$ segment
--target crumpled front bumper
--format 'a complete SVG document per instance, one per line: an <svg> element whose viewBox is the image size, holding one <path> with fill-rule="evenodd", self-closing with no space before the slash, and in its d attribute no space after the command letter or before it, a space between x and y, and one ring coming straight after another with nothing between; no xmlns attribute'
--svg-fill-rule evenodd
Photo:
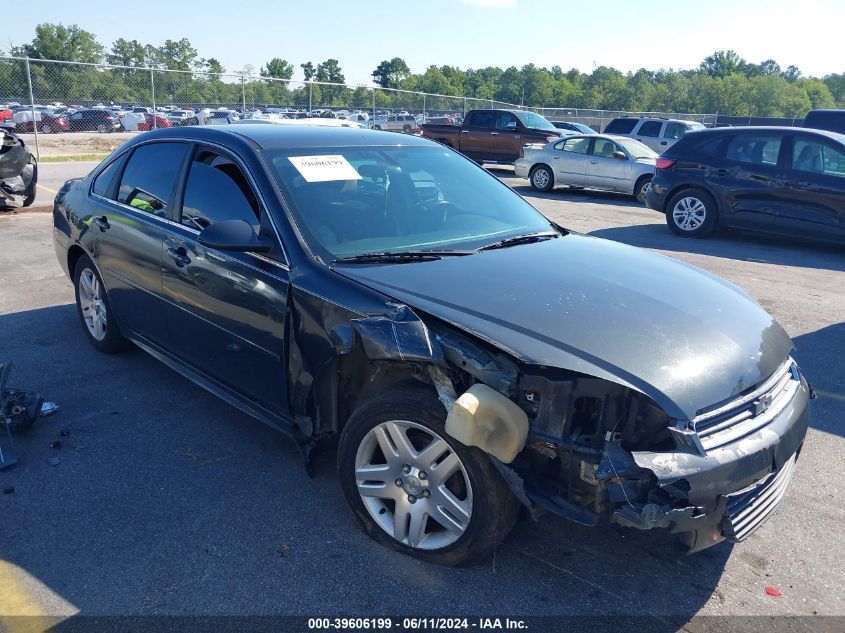
<svg viewBox="0 0 845 633"><path fill-rule="evenodd" d="M669 527L672 531L681 533L693 552L727 539L736 542L746 538L770 517L783 497L792 475L793 467L802 446L808 428L810 388L802 375L796 394L768 425L736 442L707 451L704 455L685 452L633 452L632 457L637 466L654 474L658 491L667 491L674 500L668 503L655 502L658 497L617 509L613 517L614 522L642 529Z"/></svg>

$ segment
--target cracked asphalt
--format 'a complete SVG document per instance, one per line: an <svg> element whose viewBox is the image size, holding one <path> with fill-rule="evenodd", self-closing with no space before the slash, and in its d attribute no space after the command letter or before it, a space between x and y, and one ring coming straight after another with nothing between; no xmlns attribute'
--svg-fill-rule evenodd
<svg viewBox="0 0 845 633"><path fill-rule="evenodd" d="M13 386L39 391L62 408L16 439L20 464L0 474L0 503L0 630L5 616L25 614L72 618L77 615L440 615L444 616L615 615L655 616L661 630L708 630L725 621L694 616L845 615L845 538L845 425L845 250L727 233L704 240L685 240L670 234L661 216L622 196L564 191L537 195L505 168L492 171L553 219L570 229L659 251L713 272L743 287L780 321L796 342L796 356L820 396L813 404L811 427L793 482L778 513L749 540L735 547L725 542L689 558L676 550L668 536L613 527L586 528L547 516L536 523L520 523L491 559L473 568L438 568L385 550L359 532L340 493L330 452L318 458L316 478L307 478L297 448L288 440L198 388L139 350L116 356L98 355L85 340L72 303L73 289L56 262L51 240L51 215L43 211L0 215L0 360L14 361ZM57 182L92 166L41 165L43 182ZM835 630L843 619L796 619L794 630ZM779 588L782 598L766 595L766 586ZM46 462L51 455L61 459L55 467Z"/></svg>

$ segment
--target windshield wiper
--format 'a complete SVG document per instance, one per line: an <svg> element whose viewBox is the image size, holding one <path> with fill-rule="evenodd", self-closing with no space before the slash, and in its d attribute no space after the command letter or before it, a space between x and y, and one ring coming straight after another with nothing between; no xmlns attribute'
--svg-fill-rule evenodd
<svg viewBox="0 0 845 633"><path fill-rule="evenodd" d="M476 251L466 250L455 250L451 251L441 250L423 250L419 251L391 251L366 253L334 259L332 263L398 263L418 261L430 261L442 259L443 257L456 256L464 256L473 254Z"/></svg>
<svg viewBox="0 0 845 633"><path fill-rule="evenodd" d="M547 231L514 236L497 241L477 249L480 251L498 249L523 244L528 244L555 238L561 234L555 232Z"/></svg>

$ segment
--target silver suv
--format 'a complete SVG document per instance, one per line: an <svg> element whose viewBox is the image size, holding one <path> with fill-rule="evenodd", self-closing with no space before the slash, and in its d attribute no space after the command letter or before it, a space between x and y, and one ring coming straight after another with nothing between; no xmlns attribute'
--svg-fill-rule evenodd
<svg viewBox="0 0 845 633"><path fill-rule="evenodd" d="M410 133L419 129L418 123L414 116L410 115L389 115L382 121L378 121L372 126L377 129Z"/></svg>
<svg viewBox="0 0 845 633"><path fill-rule="evenodd" d="M611 134L625 136L638 140L660 154L673 145L688 132L706 128L702 123L691 121L645 117L621 117L612 120L604 130L604 134Z"/></svg>

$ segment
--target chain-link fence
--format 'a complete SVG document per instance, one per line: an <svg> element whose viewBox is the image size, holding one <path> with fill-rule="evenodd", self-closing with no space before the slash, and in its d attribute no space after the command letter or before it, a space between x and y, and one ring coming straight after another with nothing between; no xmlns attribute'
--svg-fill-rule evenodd
<svg viewBox="0 0 845 633"><path fill-rule="evenodd" d="M717 115L676 113L636 113L568 108L528 107L488 99L418 92L369 86L279 79L246 73L219 74L186 70L167 70L142 67L42 60L0 56L0 118L11 118L21 133L33 133L36 152L40 155L38 135L65 132L134 132L170 126L231 123L234 119L319 117L348 119L373 128L415 133L424 122L460 123L468 110L488 108L510 108L532 110L554 121L581 122L600 132L615 117L627 115L688 119L713 126Z"/></svg>

